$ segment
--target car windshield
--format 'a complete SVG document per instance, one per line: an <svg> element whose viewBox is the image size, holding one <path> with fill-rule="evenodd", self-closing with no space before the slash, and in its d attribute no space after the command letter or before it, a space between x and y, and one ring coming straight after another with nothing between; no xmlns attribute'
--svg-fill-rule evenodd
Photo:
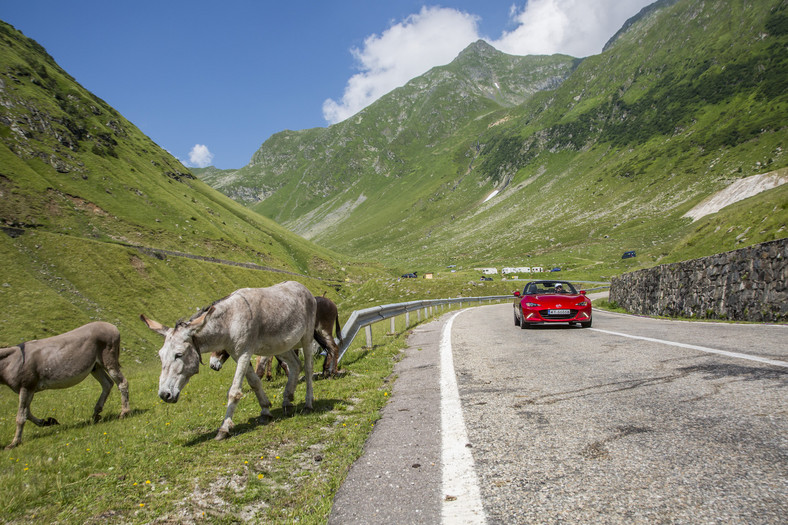
<svg viewBox="0 0 788 525"><path fill-rule="evenodd" d="M538 281L529 283L525 287L523 293L525 295L550 294L577 294L576 290L571 283L564 281Z"/></svg>

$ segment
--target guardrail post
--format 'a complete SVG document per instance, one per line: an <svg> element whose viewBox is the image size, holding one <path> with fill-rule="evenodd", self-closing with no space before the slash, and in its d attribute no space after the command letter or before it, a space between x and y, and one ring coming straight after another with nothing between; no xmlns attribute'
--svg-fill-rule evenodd
<svg viewBox="0 0 788 525"><path fill-rule="evenodd" d="M406 311L405 316L405 329L406 327L406 330L410 323L409 316L409 312Z"/></svg>
<svg viewBox="0 0 788 525"><path fill-rule="evenodd" d="M366 327L365 325L365 333L366 337L367 347L370 348L372 347L372 338L371 325L367 325Z"/></svg>
<svg viewBox="0 0 788 525"><path fill-rule="evenodd" d="M420 309L418 309L416 310L417 316L417 322L420 322L421 320L421 313Z"/></svg>
<svg viewBox="0 0 788 525"><path fill-rule="evenodd" d="M396 325L395 327L396 316L394 316L390 318L390 331L392 334L396 333Z"/></svg>

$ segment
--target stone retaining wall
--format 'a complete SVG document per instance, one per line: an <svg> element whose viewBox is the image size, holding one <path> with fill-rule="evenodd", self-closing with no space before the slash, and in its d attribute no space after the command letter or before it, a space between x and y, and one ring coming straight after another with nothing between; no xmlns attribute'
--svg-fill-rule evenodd
<svg viewBox="0 0 788 525"><path fill-rule="evenodd" d="M609 299L634 314L770 322L788 322L788 237L733 251L684 262L669 264L624 274L611 280Z"/></svg>

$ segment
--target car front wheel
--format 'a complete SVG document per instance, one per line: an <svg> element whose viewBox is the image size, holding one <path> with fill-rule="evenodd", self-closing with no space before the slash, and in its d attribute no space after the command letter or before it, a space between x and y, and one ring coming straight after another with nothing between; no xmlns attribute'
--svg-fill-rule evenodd
<svg viewBox="0 0 788 525"><path fill-rule="evenodd" d="M529 328L529 324L525 320L524 314L521 308L520 313L520 327L521 329L525 329Z"/></svg>

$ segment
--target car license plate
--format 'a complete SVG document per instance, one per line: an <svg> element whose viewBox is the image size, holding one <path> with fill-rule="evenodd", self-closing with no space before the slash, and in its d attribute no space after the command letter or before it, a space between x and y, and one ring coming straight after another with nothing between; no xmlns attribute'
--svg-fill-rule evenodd
<svg viewBox="0 0 788 525"><path fill-rule="evenodd" d="M566 315L570 314L570 309L552 309L548 310L548 315Z"/></svg>

